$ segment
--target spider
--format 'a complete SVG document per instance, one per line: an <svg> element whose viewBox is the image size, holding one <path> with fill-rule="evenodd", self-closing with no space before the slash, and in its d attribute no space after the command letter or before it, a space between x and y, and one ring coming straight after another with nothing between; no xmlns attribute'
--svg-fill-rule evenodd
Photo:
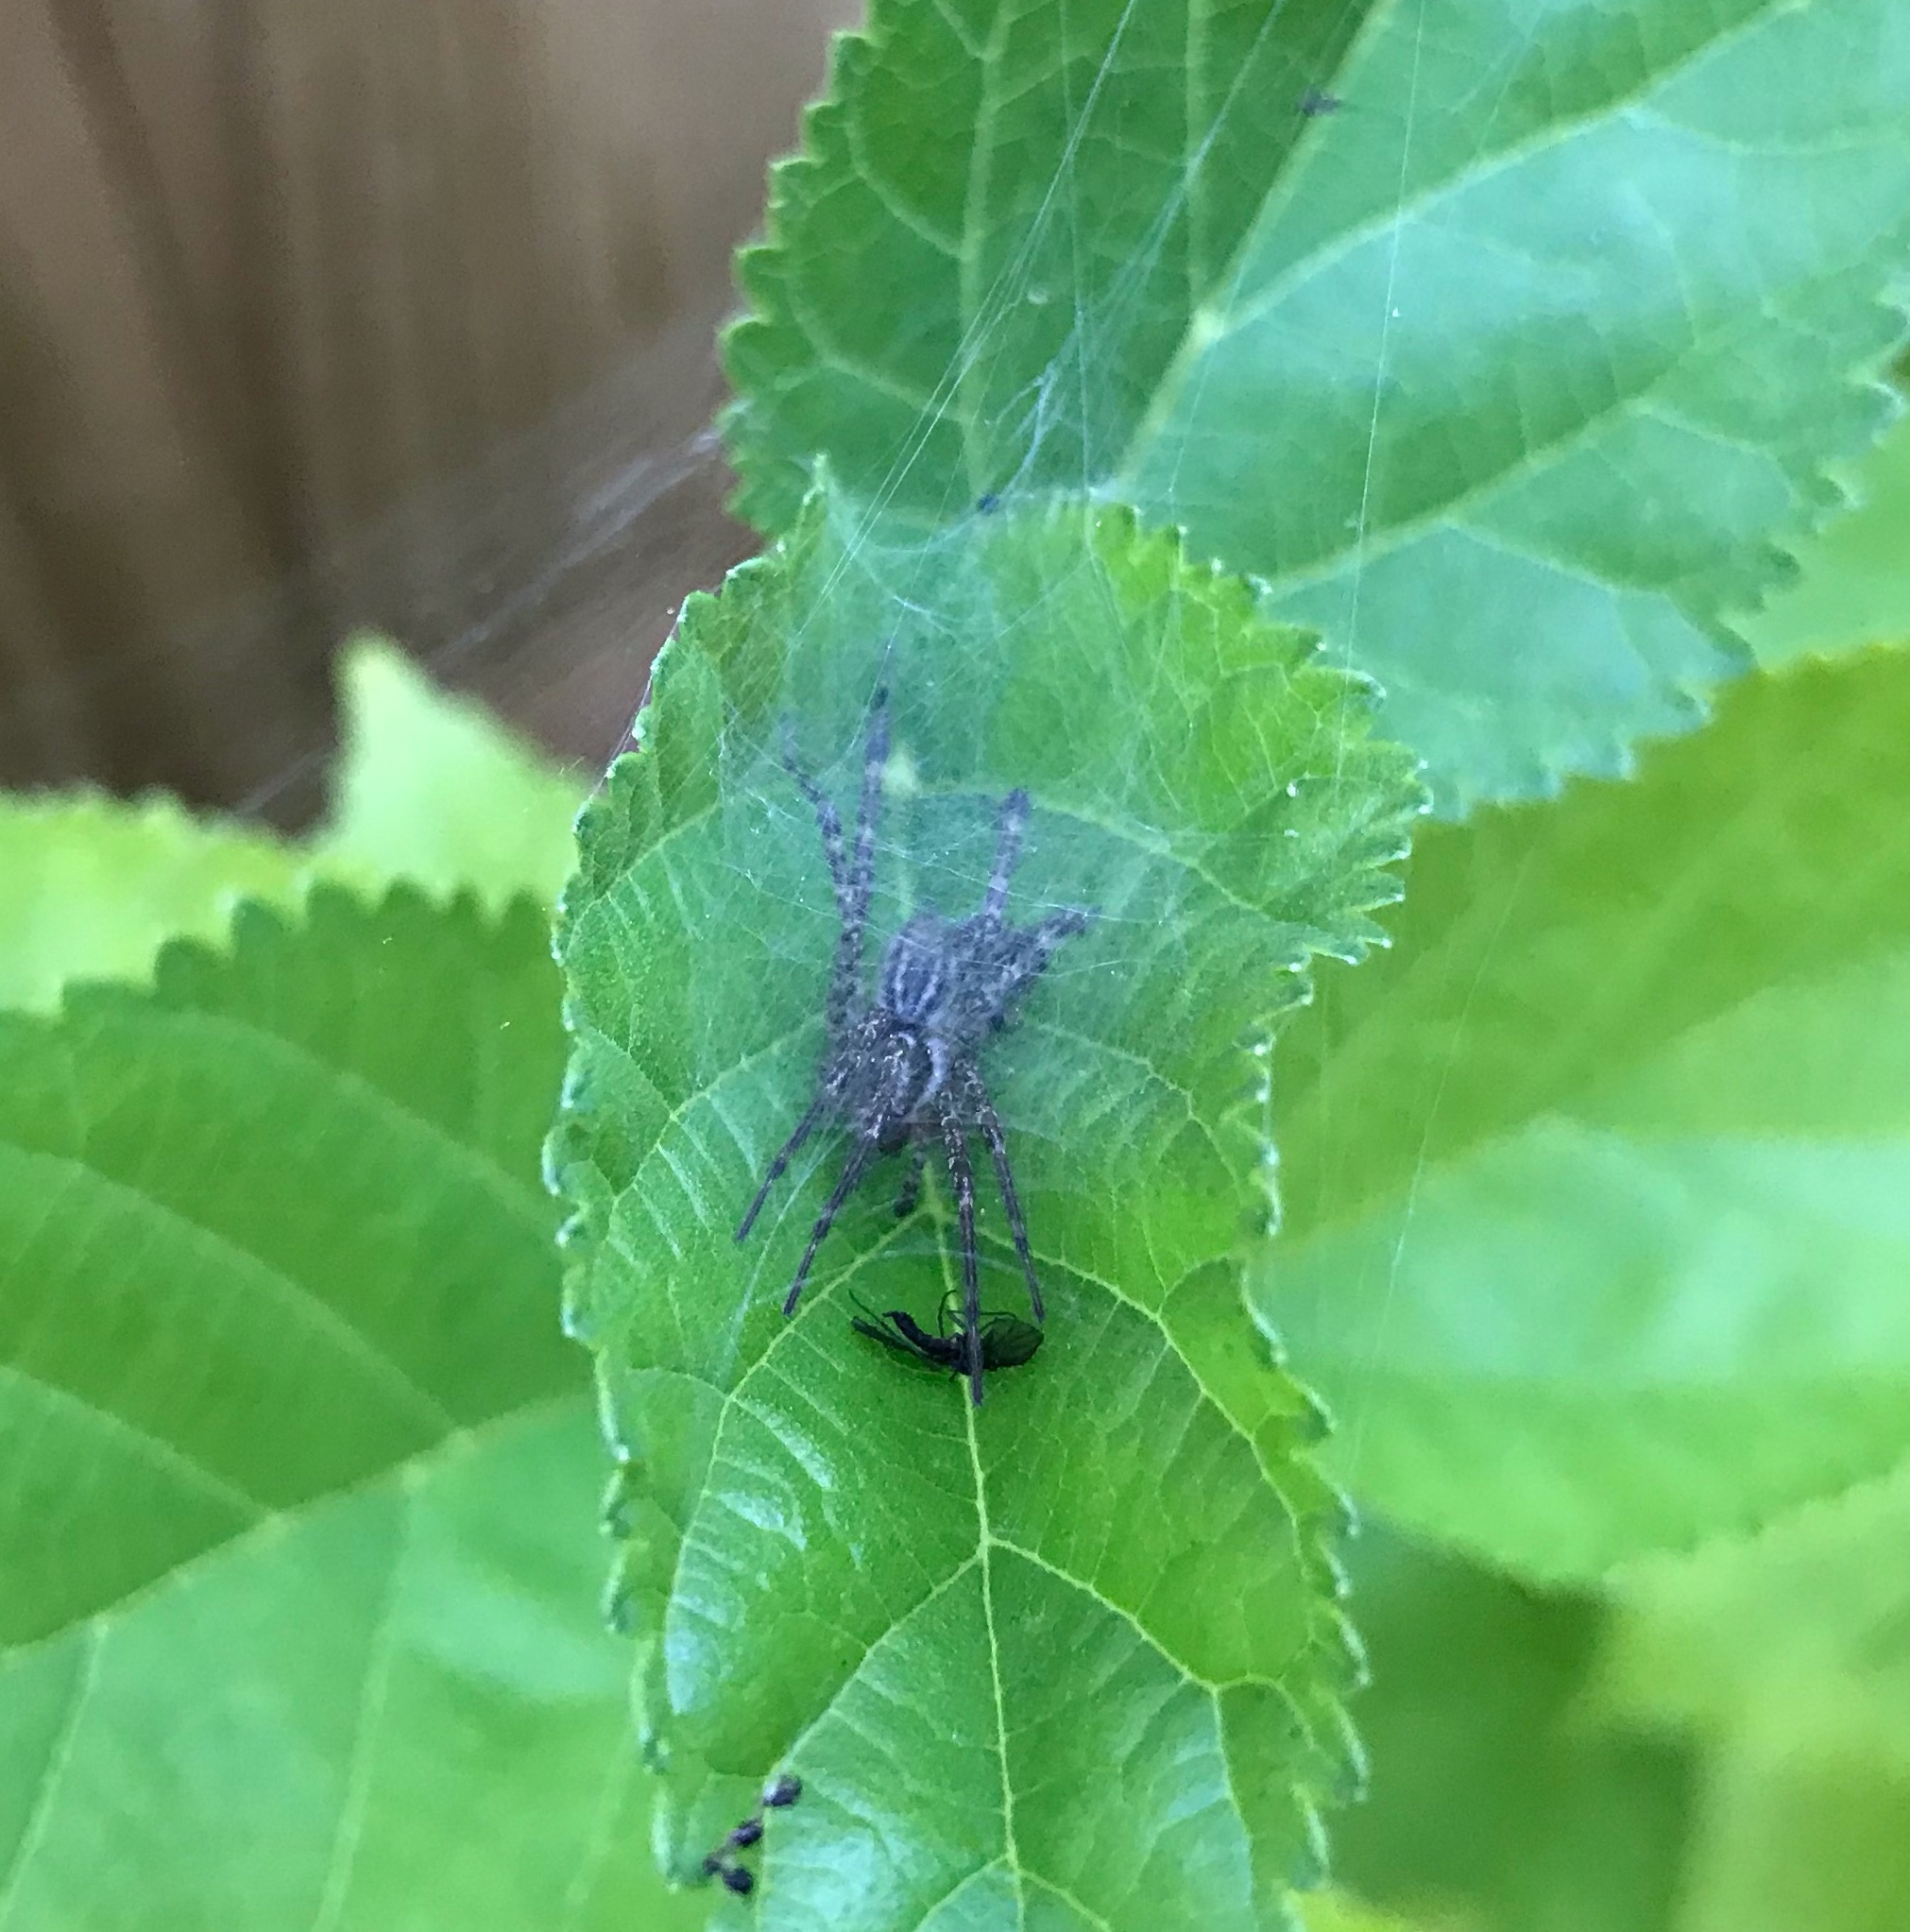
<svg viewBox="0 0 1910 1932"><path fill-rule="evenodd" d="M833 802L785 745L784 762L817 816L841 922L827 1000L827 1040L812 1102L771 1163L735 1234L743 1242L793 1155L826 1120L840 1120L852 1139L844 1166L814 1225L782 1308L793 1316L820 1245L851 1191L878 1157L911 1149L912 1162L895 1207L899 1217L914 1210L929 1143L939 1138L953 1185L961 1243L964 1320L952 1342L959 1342L974 1405L980 1406L988 1350L980 1303L974 1179L966 1140L979 1131L989 1151L1035 1321L1045 1318L1041 1293L1001 1128L976 1059L984 1039L1008 1025L1014 1006L1037 980L1063 941L1085 931L1095 915L1084 909L1060 908L1030 927L1009 923L1003 910L1031 806L1027 792L1016 788L999 805L996 855L980 911L954 922L927 907L911 917L887 944L874 999L862 997L862 958L889 739L887 692L877 691L867 733L853 856L845 852L843 826Z"/></svg>
<svg viewBox="0 0 1910 1932"><path fill-rule="evenodd" d="M947 1334L947 1320L953 1293L944 1299L935 1334L930 1335L904 1310L891 1309L878 1319L865 1308L862 1316L851 1320L852 1328L898 1353L913 1357L932 1366L958 1371L967 1364L967 1330ZM985 1371L1026 1364L1039 1348L1043 1339L1041 1328L1003 1313L981 1311L980 1320L981 1365Z"/></svg>

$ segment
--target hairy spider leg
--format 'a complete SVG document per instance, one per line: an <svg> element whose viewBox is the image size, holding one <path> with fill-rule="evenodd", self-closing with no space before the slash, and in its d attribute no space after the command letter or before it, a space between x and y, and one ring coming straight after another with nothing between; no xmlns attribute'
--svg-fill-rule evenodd
<svg viewBox="0 0 1910 1932"><path fill-rule="evenodd" d="M796 760L787 744L783 762L815 812L828 863L839 918L839 932L827 999L827 1018L830 1047L834 1046L847 1021L859 976L861 939L854 921L854 897L845 861L843 829L836 807L810 774Z"/></svg>
<svg viewBox="0 0 1910 1932"><path fill-rule="evenodd" d="M946 1092L939 1099L938 1110L956 1196L963 1274L964 1340L972 1404L979 1407L982 1400L982 1355L978 1259L975 1226L975 1187L962 1116L953 1095Z"/></svg>
<svg viewBox="0 0 1910 1932"><path fill-rule="evenodd" d="M876 840L883 792L883 782L890 746L887 690L879 689L875 692L865 749L861 792L859 806L855 856L851 878L851 905L848 916L854 928L855 937L851 984L860 984L861 949L872 892Z"/></svg>
<svg viewBox="0 0 1910 1932"><path fill-rule="evenodd" d="M1062 943L1087 931L1097 916L1091 912L1075 908L1064 908L1048 915L1031 928L1011 929L1009 938L1011 965L1016 995L1024 993L1046 970Z"/></svg>
<svg viewBox="0 0 1910 1932"><path fill-rule="evenodd" d="M872 887L875 845L889 742L886 690L876 692L866 747L853 861L846 858L842 820L832 800L796 757L792 744L785 741L783 762L815 812L828 863L840 925L827 1003L829 1042L833 1049L847 1023L860 988L862 950Z"/></svg>
<svg viewBox="0 0 1910 1932"><path fill-rule="evenodd" d="M912 1141L909 1168L894 1206L896 1219L906 1219L917 1207L922 1190L927 1155L927 1143L918 1137Z"/></svg>
<svg viewBox="0 0 1910 1932"><path fill-rule="evenodd" d="M1005 909L1010 876L1016 862L1030 809L1029 794L1019 787L1006 795L999 810L997 851L981 915L991 929L999 925Z"/></svg>
<svg viewBox="0 0 1910 1932"><path fill-rule="evenodd" d="M783 1305L784 1316L793 1316L814 1258L837 1214L875 1156L874 1143L859 1141L855 1144L836 1186L817 1220Z"/></svg>
<svg viewBox="0 0 1910 1932"><path fill-rule="evenodd" d="M832 800L796 756L792 730L785 723L783 733L782 763L815 812L825 847L839 914L846 921L851 902L845 862L845 851L841 819Z"/></svg>
<svg viewBox="0 0 1910 1932"><path fill-rule="evenodd" d="M787 1170L791 1158L801 1147L822 1119L827 1109L827 1096L820 1094L800 1120L792 1135L774 1157L759 1188L736 1232L735 1239L739 1243L745 1240L774 1185Z"/></svg>
<svg viewBox="0 0 1910 1932"><path fill-rule="evenodd" d="M1032 1312L1037 1323L1045 1322L1045 1308L1018 1195L1008 1160L1005 1135L982 1082L970 1068L964 1086L964 1101L989 1148L1014 1245L1024 1271Z"/></svg>

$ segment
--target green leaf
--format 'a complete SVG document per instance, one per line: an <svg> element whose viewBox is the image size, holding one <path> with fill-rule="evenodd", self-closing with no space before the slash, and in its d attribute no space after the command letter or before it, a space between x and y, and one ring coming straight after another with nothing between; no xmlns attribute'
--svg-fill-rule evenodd
<svg viewBox="0 0 1910 1932"><path fill-rule="evenodd" d="M1501 1932L1669 1932L1677 1909L1679 1883L1697 1787L1697 1752L1659 1719L1587 1708L1612 1618L1604 1604L1589 1597L1539 1592L1378 1525L1368 1525L1351 1547L1352 1593L1373 1680L1352 1707L1373 1762L1368 1795L1335 1829L1335 1862L1342 1885L1428 1927L1476 1927Z"/></svg>
<svg viewBox="0 0 1910 1932"><path fill-rule="evenodd" d="M1438 1928L1411 1922L1371 1906L1342 1891L1331 1890L1305 1895L1297 1901L1302 1932L1438 1932Z"/></svg>
<svg viewBox="0 0 1910 1932"><path fill-rule="evenodd" d="M169 798L154 797L128 804L88 793L0 795L0 1007L51 1010L64 983L75 976L145 979L160 945L176 936L212 940L223 936L238 900L248 898L288 904L296 899L309 861L298 849L258 830L224 821L193 818Z"/></svg>
<svg viewBox="0 0 1910 1932"><path fill-rule="evenodd" d="M1783 1739L1800 1752L1887 1766L1910 1776L1910 1459L1877 1479L1805 1505L1749 1538L1718 1540L1688 1554L1646 1559L1625 1566L1614 1580L1615 1595L1627 1612L1608 1669L1608 1697L1614 1708L1662 1724L1677 1722L1718 1738L1750 1739L1766 1750Z"/></svg>
<svg viewBox="0 0 1910 1932"><path fill-rule="evenodd" d="M693 1924L702 1914L661 1896L642 1841L647 1793L628 1739L622 1648L597 1625L588 1497L597 1461L582 1358L556 1334L554 1218L536 1163L563 1054L545 920L524 903L497 922L397 893L374 913L322 888L297 927L255 905L241 912L230 958L179 945L160 955L153 990L73 988L60 1018L0 1018L0 1926L298 1928Z"/></svg>
<svg viewBox="0 0 1910 1932"><path fill-rule="evenodd" d="M1800 576L1740 625L1763 665L1776 669L1804 655L1832 655L1868 644L1910 642L1910 419L1900 422L1857 466L1850 481L1855 511L1833 521L1797 549Z"/></svg>
<svg viewBox="0 0 1910 1932"><path fill-rule="evenodd" d="M1492 812L1421 842L1393 954L1356 975L1330 974L1277 1065L1288 1228L1253 1288L1259 1309L1343 1421L1331 1463L1356 1494L1407 1524L1536 1576L1592 1578L1623 1557L1743 1527L1894 1465L1910 1441L1910 656L1879 652L1739 687L1706 733L1655 752L1635 785L1580 784L1555 806Z"/></svg>
<svg viewBox="0 0 1910 1932"><path fill-rule="evenodd" d="M1702 1823L1684 1881L1679 1932L1898 1932L1910 1913L1910 1767L1752 1738L1721 1752L1710 1778Z"/></svg>
<svg viewBox="0 0 1910 1932"><path fill-rule="evenodd" d="M316 842L319 855L384 878L408 878L441 895L468 888L494 907L522 890L551 904L574 863L571 825L586 787L511 735L482 708L435 686L395 645L365 636L350 643L339 663L345 747L334 783L331 820Z"/></svg>
<svg viewBox="0 0 1910 1932"><path fill-rule="evenodd" d="M192 815L165 796L127 803L89 793L0 795L0 1007L51 1011L65 982L75 978L146 979L158 948L171 938L223 939L235 906L247 898L292 908L316 876L365 886L408 878L444 896L469 887L496 908L522 890L552 903L575 856L571 828L584 787L515 741L478 707L438 690L390 645L367 638L350 645L339 660L346 742L330 822L309 845L280 839L262 827Z"/></svg>
<svg viewBox="0 0 1910 1932"><path fill-rule="evenodd" d="M1689 1554L1628 1564L1613 1581L1622 1610L1599 1695L1601 1705L1631 1722L1686 1728L1705 1741L1711 1760L1705 1804L1690 1852L1680 1932L1782 1932L1803 1923L1825 1932L1895 1932L1910 1895L1910 1461L1881 1479L1797 1510L1755 1537L1717 1541Z"/></svg>
<svg viewBox="0 0 1910 1932"><path fill-rule="evenodd" d="M1785 568L1771 540L1822 516L1834 498L1819 468L1875 438L1891 405L1868 381L1903 332L1883 299L1900 266L1910 197L1910 16L1897 0L1636 0L1621 9L1430 0L1292 6L1274 0L1078 0L1064 11L992 1L874 0L867 33L839 42L830 99L807 120L804 153L774 176L767 245L742 258L752 311L727 340L743 510L766 529L786 527L818 451L851 489L934 524L996 492L1088 484L1187 529L1193 548L1268 580L1278 614L1313 624L1388 691L1387 727L1428 759L1442 809L1553 790L1558 774L1620 771L1634 740L1695 725L1702 692L1747 662L1719 614L1753 602ZM1309 88L1342 104L1309 115Z"/></svg>
<svg viewBox="0 0 1910 1932"><path fill-rule="evenodd" d="M816 507L782 550L735 573L721 600L693 599L657 668L640 742L586 812L559 932L575 1047L552 1166L568 1199L571 1319L599 1351L605 1407L627 1467L629 1543L620 1586L653 1746L668 1759L673 1857L692 1860L780 1768L803 1777L803 1803L775 1825L759 1902L765 1925L1070 1924L1230 1927L1269 1923L1288 1875L1313 1863L1313 1808L1345 1767L1335 1693L1345 1667L1325 1539L1335 1507L1301 1454L1311 1411L1240 1320L1240 1260L1266 1222L1263 1080L1247 1047L1302 998L1311 950L1360 951L1419 796L1405 756L1367 739L1360 688L1314 663L1301 637L1257 620L1247 587L1192 567L1123 512L1061 504L1034 517L981 517L945 544L886 548L857 515ZM812 1091L837 920L817 825L777 754L781 727L839 799L856 795L871 693L887 682L894 731L871 930L878 948L911 903L966 912L990 873L998 802L1019 784L1034 804L1008 916L1059 903L1098 907L985 1059L1049 1302L1046 1343L1032 1364L991 1376L985 1405L850 1331L857 1302L932 1321L957 1262L938 1162L922 1210L898 1222L885 1172L844 1209L793 1322L777 1308L843 1153L838 1132L810 1142L745 1245L732 1238L745 1203ZM1026 1293L989 1187L981 1217L984 1306L1022 1312Z"/></svg>

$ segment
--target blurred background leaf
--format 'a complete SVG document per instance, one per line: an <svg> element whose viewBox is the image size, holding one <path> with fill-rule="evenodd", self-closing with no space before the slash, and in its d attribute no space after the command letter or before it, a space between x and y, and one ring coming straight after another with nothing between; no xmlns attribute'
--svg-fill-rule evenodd
<svg viewBox="0 0 1910 1932"><path fill-rule="evenodd" d="M0 1453L12 1475L1 1511L0 1925L25 1927L696 1926L709 1900L663 1890L649 1845L650 1791L627 1715L628 1647L605 1630L598 1608L603 1547L590 1507L605 1464L583 1359L556 1335L556 1268L537 1153L562 1062L545 916L521 901L493 925L467 902L433 909L412 893L367 910L327 887L307 912L244 909L236 956L173 947L160 960L155 992L79 989L58 1017L0 1017ZM264 883L295 907L307 851L195 824L172 807L84 800L11 811L12 863L60 876L65 922L0 924L0 971L21 985L124 970L144 978L164 926L213 936L234 897ZM437 774L422 794L449 806L448 771L483 792L489 740L476 720L433 733L417 689L398 692L415 739L368 723L359 770L379 745ZM473 815L454 813L431 850L451 854ZM403 858L361 837L367 861Z"/></svg>
<svg viewBox="0 0 1910 1932"><path fill-rule="evenodd" d="M328 819L313 843L284 840L260 826L191 814L166 796L122 802L93 792L0 795L0 1008L52 1010L65 983L77 977L144 981L159 948L171 937L223 940L233 910L244 898L295 907L311 881L322 877L372 889L402 878L444 898L469 888L497 909L520 891L552 905L575 854L570 826L585 788L520 741L480 707L441 691L387 642L359 639L338 658L346 735Z"/></svg>
<svg viewBox="0 0 1910 1932"><path fill-rule="evenodd" d="M1874 449L1850 468L1850 485L1854 505L1798 546L1799 577L1774 595L1764 609L1740 620L1736 624L1765 667L1776 669L1806 655L1830 655L1876 643L1910 643L1910 420L1899 421Z"/></svg>
<svg viewBox="0 0 1910 1932"><path fill-rule="evenodd" d="M84 792L30 795L0 794L0 1006L50 1011L66 981L78 977L145 978L159 947L172 937L222 938L240 898L293 904L309 865L306 853L265 831L230 822L194 817L163 795L128 802Z"/></svg>
<svg viewBox="0 0 1910 1932"><path fill-rule="evenodd" d="M412 881L439 896L469 888L489 906L500 907L521 891L553 907L576 857L571 824L587 789L582 778L553 769L545 757L519 741L486 709L439 689L390 642L361 636L340 658L344 732L330 813L315 841L315 852L328 867Z"/></svg>
<svg viewBox="0 0 1910 1932"><path fill-rule="evenodd" d="M1876 651L1739 685L1703 733L1653 750L1633 784L1580 783L1555 804L1484 813L1467 829L1434 828L1416 850L1392 950L1356 974L1328 971L1276 1062L1288 1222L1254 1280L1259 1310L1341 1419L1330 1462L1363 1502L1525 1574L1593 1581L1621 1558L1748 1527L1894 1466L1910 1441L1910 654Z"/></svg>
<svg viewBox="0 0 1910 1932"><path fill-rule="evenodd" d="M1670 1932L1700 1753L1674 1726L1597 1707L1594 1699L1611 1613L1595 1596L1540 1591L1378 1523L1366 1526L1351 1547L1353 1599L1373 1678L1353 1707L1371 1763L1368 1799L1337 1821L1334 1838L1335 1879L1357 1896L1405 1914L1414 1926L1481 1932Z"/></svg>

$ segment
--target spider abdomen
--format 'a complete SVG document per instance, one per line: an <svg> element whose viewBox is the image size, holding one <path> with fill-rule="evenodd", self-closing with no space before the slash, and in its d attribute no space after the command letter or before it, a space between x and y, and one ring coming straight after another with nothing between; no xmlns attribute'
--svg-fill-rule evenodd
<svg viewBox="0 0 1910 1932"><path fill-rule="evenodd" d="M913 1129L919 1109L937 1085L942 1063L931 1040L918 1028L902 1021L884 1007L871 1008L839 1056L835 1081L839 1106L853 1133L887 1154L899 1151Z"/></svg>

